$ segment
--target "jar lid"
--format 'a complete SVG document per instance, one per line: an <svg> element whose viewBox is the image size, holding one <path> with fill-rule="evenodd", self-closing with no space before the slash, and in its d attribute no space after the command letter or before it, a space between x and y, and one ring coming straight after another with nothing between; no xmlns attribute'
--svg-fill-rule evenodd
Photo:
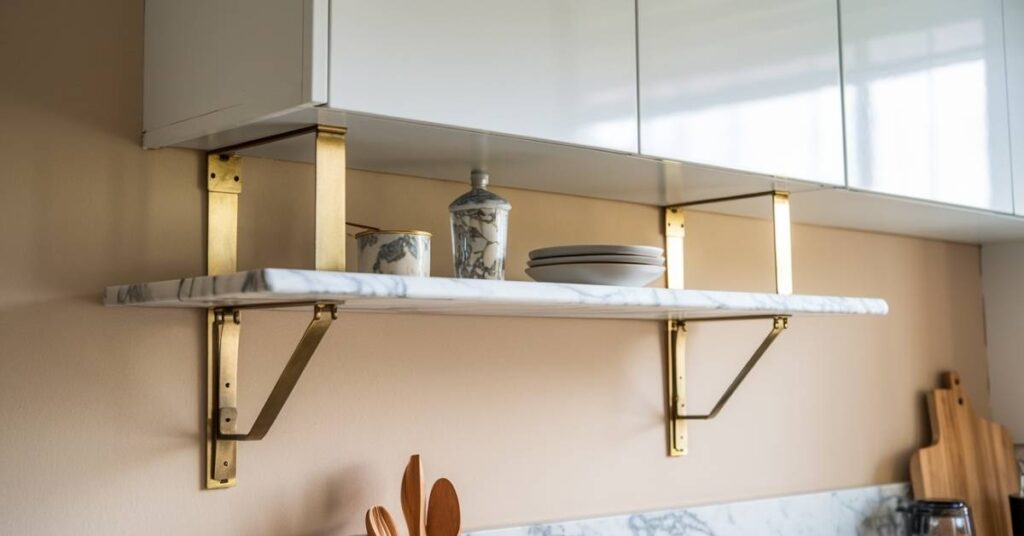
<svg viewBox="0 0 1024 536"><path fill-rule="evenodd" d="M962 509L967 508L966 502L956 499L934 498L936 499L919 500L910 502L908 507L916 509L928 510L945 509Z"/></svg>
<svg viewBox="0 0 1024 536"><path fill-rule="evenodd" d="M361 237L376 234L388 234L411 235L430 237L433 235L429 232L416 230L390 229L382 229L378 230L368 230L362 231L354 235L357 239Z"/></svg>
<svg viewBox="0 0 1024 536"><path fill-rule="evenodd" d="M912 501L902 507L903 511L908 513L912 516L916 516L965 517L970 517L970 509L964 501L957 499L933 498L935 499L920 500Z"/></svg>
<svg viewBox="0 0 1024 536"><path fill-rule="evenodd" d="M489 176L485 171L474 170L471 175L471 179L472 189L458 198L449 205L449 211L452 212L466 210L486 208L504 210L511 210L511 204L506 200L500 196L487 190L489 182Z"/></svg>

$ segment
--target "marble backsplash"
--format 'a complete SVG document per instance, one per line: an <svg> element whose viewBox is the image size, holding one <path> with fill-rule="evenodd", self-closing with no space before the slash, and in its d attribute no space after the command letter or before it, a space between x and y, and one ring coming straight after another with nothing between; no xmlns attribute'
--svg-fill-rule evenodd
<svg viewBox="0 0 1024 536"><path fill-rule="evenodd" d="M909 484L894 484L783 497L736 502L578 520L545 523L519 527L468 532L472 536L779 536L804 535L871 536L897 536L900 520L896 509L910 494Z"/></svg>

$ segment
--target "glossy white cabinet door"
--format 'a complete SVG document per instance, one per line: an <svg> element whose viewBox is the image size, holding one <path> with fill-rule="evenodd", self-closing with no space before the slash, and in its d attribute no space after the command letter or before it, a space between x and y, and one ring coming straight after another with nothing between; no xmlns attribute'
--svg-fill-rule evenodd
<svg viewBox="0 0 1024 536"><path fill-rule="evenodd" d="M836 0L638 0L641 152L649 155L825 183L844 185L838 22Z"/></svg>
<svg viewBox="0 0 1024 536"><path fill-rule="evenodd" d="M840 0L849 184L855 188L1007 212L1013 211L1012 201L1001 0Z"/></svg>
<svg viewBox="0 0 1024 536"><path fill-rule="evenodd" d="M329 106L337 108L631 152L637 152L635 6L633 0L331 0Z"/></svg>
<svg viewBox="0 0 1024 536"><path fill-rule="evenodd" d="M1020 215L1024 215L1024 0L1003 0L1006 62L1007 67L1009 111L1012 171L1014 187L1015 212Z"/></svg>

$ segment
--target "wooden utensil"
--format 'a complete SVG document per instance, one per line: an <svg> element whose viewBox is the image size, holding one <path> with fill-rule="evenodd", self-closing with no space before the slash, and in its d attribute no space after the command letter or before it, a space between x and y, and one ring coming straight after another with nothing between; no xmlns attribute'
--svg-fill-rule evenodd
<svg viewBox="0 0 1024 536"><path fill-rule="evenodd" d="M398 536L398 532L390 513L383 507L379 506L375 506L367 511L365 520L367 532L369 536Z"/></svg>
<svg viewBox="0 0 1024 536"><path fill-rule="evenodd" d="M913 490L915 499L957 499L965 501L970 507L979 536L1009 536L1011 531L1008 496L1018 491L1018 475L1011 438L1006 429L1000 425L980 418L974 413L969 399L961 388L959 374L947 371L942 377L944 388L934 390L927 396L934 444L913 454L910 466Z"/></svg>
<svg viewBox="0 0 1024 536"><path fill-rule="evenodd" d="M448 479L442 478L435 482L430 492L426 522L426 536L457 536L459 532L461 519L459 500L454 486Z"/></svg>
<svg viewBox="0 0 1024 536"><path fill-rule="evenodd" d="M404 517L409 528L410 536L425 536L423 496L422 475L422 468L419 455L412 455L403 476L401 491L401 503Z"/></svg>

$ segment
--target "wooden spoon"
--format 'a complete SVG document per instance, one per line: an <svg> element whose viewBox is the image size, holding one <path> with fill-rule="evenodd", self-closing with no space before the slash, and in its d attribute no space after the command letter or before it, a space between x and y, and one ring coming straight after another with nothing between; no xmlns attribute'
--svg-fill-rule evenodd
<svg viewBox="0 0 1024 536"><path fill-rule="evenodd" d="M458 497L454 486L448 479L442 478L435 482L430 493L427 513L426 528L427 536L455 536L459 535L461 517Z"/></svg>
<svg viewBox="0 0 1024 536"><path fill-rule="evenodd" d="M379 506L375 506L367 511L365 520L367 532L369 536L398 536L398 532L390 513L383 507Z"/></svg>
<svg viewBox="0 0 1024 536"><path fill-rule="evenodd" d="M409 528L410 536L425 536L425 528L422 477L422 469L419 455L412 455L403 477L401 491L401 503L404 517Z"/></svg>

